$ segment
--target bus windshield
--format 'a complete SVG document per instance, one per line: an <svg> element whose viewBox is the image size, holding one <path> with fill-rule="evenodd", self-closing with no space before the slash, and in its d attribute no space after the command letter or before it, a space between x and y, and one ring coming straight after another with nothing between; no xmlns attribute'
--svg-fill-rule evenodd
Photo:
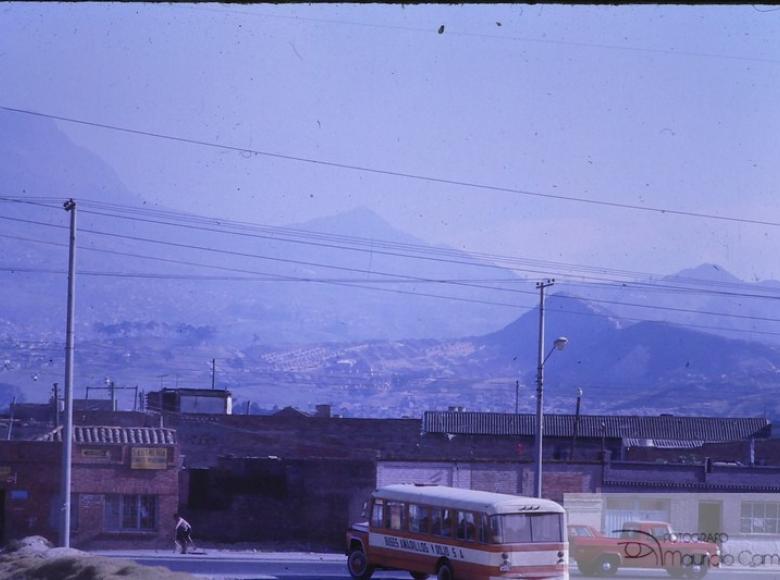
<svg viewBox="0 0 780 580"><path fill-rule="evenodd" d="M534 543L563 542L562 514L555 513L541 514L507 514L490 516L490 526L493 543Z"/></svg>

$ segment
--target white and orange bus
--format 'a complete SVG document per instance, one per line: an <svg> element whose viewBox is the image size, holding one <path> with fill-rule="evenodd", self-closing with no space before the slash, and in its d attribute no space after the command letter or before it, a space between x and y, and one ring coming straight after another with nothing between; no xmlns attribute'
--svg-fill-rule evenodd
<svg viewBox="0 0 780 580"><path fill-rule="evenodd" d="M353 525L347 533L348 570L353 578L363 580L370 578L375 570L407 570L415 580L434 575L440 580L488 580L500 578L569 580L565 510L555 502L533 498L440 486L400 484L376 489L367 505L370 521Z"/></svg>

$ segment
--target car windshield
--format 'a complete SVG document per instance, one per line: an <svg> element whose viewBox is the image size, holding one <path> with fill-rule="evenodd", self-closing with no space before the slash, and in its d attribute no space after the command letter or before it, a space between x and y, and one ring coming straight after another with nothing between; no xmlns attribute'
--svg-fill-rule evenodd
<svg viewBox="0 0 780 580"><path fill-rule="evenodd" d="M563 541L562 514L551 513L549 514L506 514L491 516L490 523L493 543L532 543L559 542Z"/></svg>

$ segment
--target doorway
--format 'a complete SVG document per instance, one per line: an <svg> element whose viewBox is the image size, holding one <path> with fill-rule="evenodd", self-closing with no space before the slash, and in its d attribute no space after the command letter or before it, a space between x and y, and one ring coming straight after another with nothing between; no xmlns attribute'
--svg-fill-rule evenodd
<svg viewBox="0 0 780 580"><path fill-rule="evenodd" d="M698 532L702 534L707 534L714 538L719 538L722 531L722 502L718 501L700 501L698 508Z"/></svg>

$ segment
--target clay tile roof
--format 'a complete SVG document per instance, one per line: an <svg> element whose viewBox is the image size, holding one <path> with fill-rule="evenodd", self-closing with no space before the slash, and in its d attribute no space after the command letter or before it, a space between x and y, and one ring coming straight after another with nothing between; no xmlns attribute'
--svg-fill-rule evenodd
<svg viewBox="0 0 780 580"><path fill-rule="evenodd" d="M176 430L166 428L134 427L75 425L73 429L73 442L85 444L132 444L155 445L174 445L176 441ZM38 438L42 441L62 441L62 426Z"/></svg>

